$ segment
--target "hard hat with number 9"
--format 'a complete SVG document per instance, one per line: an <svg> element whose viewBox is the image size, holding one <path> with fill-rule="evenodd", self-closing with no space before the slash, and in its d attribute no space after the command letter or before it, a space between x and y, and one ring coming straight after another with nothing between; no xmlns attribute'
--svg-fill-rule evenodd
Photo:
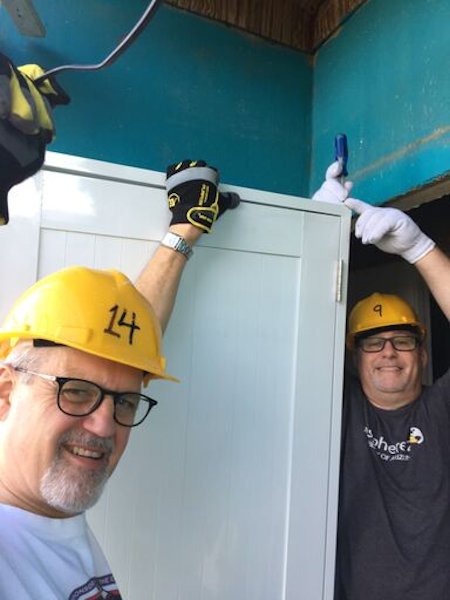
<svg viewBox="0 0 450 600"><path fill-rule="evenodd" d="M372 330L393 329L397 327L400 329L409 328L417 330L423 339L426 334L426 329L411 306L404 300L398 296L391 294L374 293L360 301L353 307L349 317L348 330L346 341L347 345L350 349L354 347L355 338L359 335Z"/></svg>
<svg viewBox="0 0 450 600"><path fill-rule="evenodd" d="M28 339L44 340L74 348L93 355L136 368L144 372L144 384L152 377L179 381L165 372L165 359L161 354L161 331L159 322L151 306L124 274L113 270L99 270L76 266L60 270L39 280L18 298L0 330L0 358L5 358L19 340Z"/></svg>

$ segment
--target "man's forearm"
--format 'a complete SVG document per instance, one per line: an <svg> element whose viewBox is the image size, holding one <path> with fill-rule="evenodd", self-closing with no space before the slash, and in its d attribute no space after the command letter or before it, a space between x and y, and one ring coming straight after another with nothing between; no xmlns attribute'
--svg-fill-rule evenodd
<svg viewBox="0 0 450 600"><path fill-rule="evenodd" d="M427 284L430 291L443 312L450 321L450 258L443 253L439 248L435 248L414 264Z"/></svg>
<svg viewBox="0 0 450 600"><path fill-rule="evenodd" d="M169 321L174 306L177 293L182 274L187 263L187 259L180 253L164 246L159 246L142 271L135 283L137 288L151 304L160 322L163 333ZM189 224L178 224L170 227L169 231L182 236L192 247L202 234L201 230Z"/></svg>

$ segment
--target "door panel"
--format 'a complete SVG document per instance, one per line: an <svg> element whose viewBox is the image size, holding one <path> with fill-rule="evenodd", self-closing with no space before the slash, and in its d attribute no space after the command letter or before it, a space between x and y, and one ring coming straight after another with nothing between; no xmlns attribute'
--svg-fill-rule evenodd
<svg viewBox="0 0 450 600"><path fill-rule="evenodd" d="M35 282L37 275L37 264L39 248L42 172L33 178L27 180L19 186L14 187L8 194L10 221L8 225L0 227L0 280L1 284L0 307L0 322L2 322L12 304L19 295Z"/></svg>
<svg viewBox="0 0 450 600"><path fill-rule="evenodd" d="M164 339L169 372L179 377L182 383L153 382L147 392L160 403L143 426L132 432L129 447L100 502L88 514L127 600L266 600L331 599L336 518L345 303L345 294L336 302L336 265L343 260L345 285L350 214L345 208L241 188L230 188L239 192L244 201L237 210L225 213L213 234L203 236L183 277L176 307ZM38 277L70 264L121 269L134 280L159 242L170 220L160 175L154 177L134 169L84 162L59 157L42 174L38 189L43 204L34 255Z"/></svg>

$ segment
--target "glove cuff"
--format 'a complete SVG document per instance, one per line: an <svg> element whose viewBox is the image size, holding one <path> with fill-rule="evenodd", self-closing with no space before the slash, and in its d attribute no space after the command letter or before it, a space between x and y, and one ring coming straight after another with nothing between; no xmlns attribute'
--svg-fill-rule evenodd
<svg viewBox="0 0 450 600"><path fill-rule="evenodd" d="M424 234L423 234L415 245L411 248L403 252L401 256L410 263L414 264L433 250L436 245L434 241Z"/></svg>
<svg viewBox="0 0 450 600"><path fill-rule="evenodd" d="M218 173L216 170L209 167L190 167L190 168L181 170L168 177L166 181L166 187L168 194L175 187L181 184L189 181L198 180L209 182L217 186L218 180Z"/></svg>

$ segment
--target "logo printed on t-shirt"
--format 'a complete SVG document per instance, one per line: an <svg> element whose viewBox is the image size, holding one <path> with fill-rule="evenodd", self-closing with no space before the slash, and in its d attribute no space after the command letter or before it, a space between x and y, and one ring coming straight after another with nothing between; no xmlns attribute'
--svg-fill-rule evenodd
<svg viewBox="0 0 450 600"><path fill-rule="evenodd" d="M121 600L121 596L114 578L112 574L109 574L104 576L91 578L84 584L72 592L69 597L69 600Z"/></svg>
<svg viewBox="0 0 450 600"><path fill-rule="evenodd" d="M424 436L422 432L419 428L415 427L411 427L410 429L408 441L411 444L422 444L424 440Z"/></svg>
<svg viewBox="0 0 450 600"><path fill-rule="evenodd" d="M364 431L368 441L368 445L370 449L374 450L381 460L388 461L408 461L412 459L410 452L413 445L419 445L423 443L425 439L423 433L418 427L412 426L409 431L408 439L393 443L387 442L383 436L376 437L368 426L365 426Z"/></svg>

